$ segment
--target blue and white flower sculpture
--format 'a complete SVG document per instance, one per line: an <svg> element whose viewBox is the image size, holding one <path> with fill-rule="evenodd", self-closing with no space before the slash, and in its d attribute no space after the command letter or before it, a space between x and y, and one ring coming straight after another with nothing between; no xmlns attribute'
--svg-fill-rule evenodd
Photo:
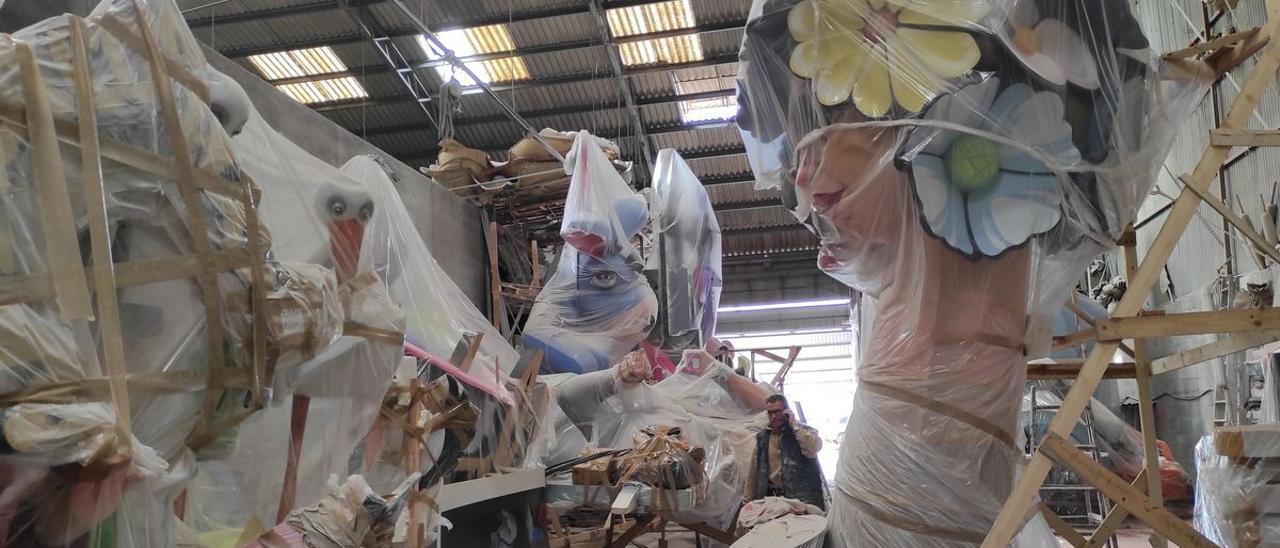
<svg viewBox="0 0 1280 548"><path fill-rule="evenodd" d="M925 110L924 119L960 125L970 131L925 126L915 129L907 141L899 163L906 165L926 229L955 251L970 258L996 257L1059 225L1065 191L1062 185L1070 181L1045 163L1044 158L1057 166L1071 166L1081 159L1071 139L1071 128L1063 119L1064 106L1058 94L1036 91L1021 82L1000 91L998 78L990 78L939 98Z"/></svg>

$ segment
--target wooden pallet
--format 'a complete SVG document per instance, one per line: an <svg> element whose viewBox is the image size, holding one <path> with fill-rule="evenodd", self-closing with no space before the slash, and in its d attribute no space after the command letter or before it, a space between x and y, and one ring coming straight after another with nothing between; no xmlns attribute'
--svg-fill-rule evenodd
<svg viewBox="0 0 1280 548"><path fill-rule="evenodd" d="M1093 349L1085 360L1038 371L1033 364L1031 372L1075 378L1047 432L982 544L984 548L1005 548L1034 514L1044 514L1051 526L1074 546L1101 546L1130 515L1153 527L1152 546L1163 547L1170 541L1184 548L1216 546L1187 523L1164 508L1161 492L1150 377L1280 339L1280 310L1238 310L1176 314L1153 314L1143 310L1144 302L1201 203L1209 204L1264 254L1274 259L1280 254L1244 220L1208 192L1210 187L1236 146L1280 146L1278 132L1245 129L1263 94L1280 69L1280 27L1280 0L1266 0L1268 24L1166 54L1165 58L1214 78L1255 57L1255 66L1221 125L1211 132L1210 142L1193 171L1179 179L1185 184L1146 254L1140 261L1132 231L1122 238L1128 271L1128 290L1109 318L1095 322L1080 339L1096 341ZM1134 482L1126 482L1094 461L1068 441L1071 433L1103 378L1134 378L1138 383L1140 415L1146 455L1144 471ZM1061 527L1062 520L1033 500L1054 463L1070 469L1116 504L1096 532L1087 537ZM1230 332L1231 337L1158 360L1150 361L1144 340L1151 338ZM1131 367L1118 368L1110 362L1125 340L1133 340Z"/></svg>

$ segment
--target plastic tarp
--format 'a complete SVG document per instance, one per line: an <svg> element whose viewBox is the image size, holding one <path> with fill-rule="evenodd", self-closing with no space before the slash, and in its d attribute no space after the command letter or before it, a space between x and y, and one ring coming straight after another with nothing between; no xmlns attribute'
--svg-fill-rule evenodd
<svg viewBox="0 0 1280 548"><path fill-rule="evenodd" d="M1196 445L1197 469L1194 526L1212 542L1225 548L1245 548L1270 546L1280 543L1280 432L1280 424L1269 424L1221 429L1214 434L1206 436Z"/></svg>
<svg viewBox="0 0 1280 548"><path fill-rule="evenodd" d="M0 543L15 546L64 545L90 536L101 546L164 546L174 544L173 502L195 472L196 448L204 459L225 454L227 440L236 438L235 424L269 394L252 386L254 356L267 357L266 367L290 368L324 350L341 333L343 317L334 273L313 265L282 262L251 249L270 249L270 235L244 197L255 190L233 158L227 136L199 95L205 61L172 1L102 2L87 19L55 17L0 39L0 216L0 275L55 276L54 293L43 301L22 297L0 306L0 412L5 442L0 453ZM129 384L128 400L107 390L117 336L120 344L118 378ZM92 149L75 127L95 115L98 157L81 154ZM105 297L102 274L92 267L109 263L115 268L115 303ZM79 68L93 104L83 101L75 88ZM88 273L97 278L97 296L77 284ZM112 333L106 320L118 310L119 334ZM95 174L101 174L101 198L92 199ZM265 299L260 311L251 294L255 285ZM221 379L225 390L207 390L209 379ZM129 422L117 415L117 409L129 409ZM110 245L95 248L104 233ZM86 63L73 61L82 50Z"/></svg>
<svg viewBox="0 0 1280 548"><path fill-rule="evenodd" d="M706 451L703 469L704 482L694 485L691 508L669 513L671 519L690 523L705 522L722 529L730 529L743 496L755 449L755 433L764 428L763 401L770 391L740 376L702 351L687 351L673 375L655 384L649 384L613 371L603 371L582 375L561 384L558 391L560 406L586 436L588 446L602 450L633 448L646 428L661 429L680 428L682 439ZM548 500L569 509L584 501L576 500Z"/></svg>
<svg viewBox="0 0 1280 548"><path fill-rule="evenodd" d="M1011 490L1023 451L1015 444L1027 359L1047 355L1054 317L1090 260L1115 242L1149 191L1179 123L1207 88L1153 53L1128 3L1111 1L755 0L740 55L738 123L759 184L780 187L786 204L821 238L820 269L877 299L870 349L858 363L858 387L835 474L831 529L834 546L966 546L981 543ZM1056 546L1039 518L1018 539L1019 546Z"/></svg>
<svg viewBox="0 0 1280 548"><path fill-rule="evenodd" d="M674 149L663 149L658 152L650 204L651 216L655 221L654 233L659 237L661 289L664 304L660 318L663 324L661 346L668 350L682 350L688 348L701 348L714 337L718 304L722 285L721 234L712 204L705 188L684 160Z"/></svg>
<svg viewBox="0 0 1280 548"><path fill-rule="evenodd" d="M556 270L537 297L526 324L523 339L525 348L542 348L545 352L544 372L584 373L608 368L645 338L655 323L658 300L642 273L643 261L632 240L649 220L648 207L644 199L627 186L588 132L579 131L564 165L571 178L561 230L565 242Z"/></svg>

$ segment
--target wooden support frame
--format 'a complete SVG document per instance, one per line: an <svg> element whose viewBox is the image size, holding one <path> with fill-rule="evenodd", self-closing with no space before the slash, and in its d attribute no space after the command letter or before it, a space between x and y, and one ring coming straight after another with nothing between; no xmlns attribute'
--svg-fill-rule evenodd
<svg viewBox="0 0 1280 548"><path fill-rule="evenodd" d="M1235 146L1264 146L1272 136L1268 133L1245 130L1267 87L1280 75L1280 10L1280 0L1266 0L1267 25L1165 55L1167 59L1207 64L1209 70L1193 70L1189 73L1221 75L1256 55L1256 62L1229 111L1210 136L1209 143L1192 172L1180 178L1184 185L1140 263L1132 234L1124 238L1129 287L1109 318L1095 322L1098 341L1083 363L1044 438L1019 478L982 544L983 548L1007 547L1029 518L1037 492L1055 463L1068 467L1118 505L1086 545L1099 546L1127 513L1153 527L1152 545L1158 547L1173 543L1184 548L1216 546L1195 529L1162 507L1149 378L1158 370L1169 371L1241 349L1247 344L1277 336L1280 329L1280 310L1252 310L1143 316L1143 304L1201 204L1207 202L1246 234L1258 235L1208 192L1211 183L1217 178ZM1111 360L1125 339L1134 339L1134 370L1139 388L1145 455L1145 471L1130 485L1075 448L1068 438L1102 380L1106 378ZM1159 361L1149 360L1143 339L1179 335L1230 332L1239 335ZM1277 251L1264 237L1248 239L1269 256Z"/></svg>

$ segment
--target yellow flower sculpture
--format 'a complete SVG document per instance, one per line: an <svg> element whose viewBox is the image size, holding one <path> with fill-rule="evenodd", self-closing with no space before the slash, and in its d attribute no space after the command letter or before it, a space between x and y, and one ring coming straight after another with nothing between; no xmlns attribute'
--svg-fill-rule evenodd
<svg viewBox="0 0 1280 548"><path fill-rule="evenodd" d="M799 44L791 53L790 68L798 76L814 80L814 93L823 105L836 106L852 98L858 110L870 117L884 117L895 103L909 112L919 112L927 102L943 90L947 80L957 78L972 70L980 57L978 45L965 28L974 27L987 11L986 0L804 0L792 7L788 17L790 34Z"/></svg>

